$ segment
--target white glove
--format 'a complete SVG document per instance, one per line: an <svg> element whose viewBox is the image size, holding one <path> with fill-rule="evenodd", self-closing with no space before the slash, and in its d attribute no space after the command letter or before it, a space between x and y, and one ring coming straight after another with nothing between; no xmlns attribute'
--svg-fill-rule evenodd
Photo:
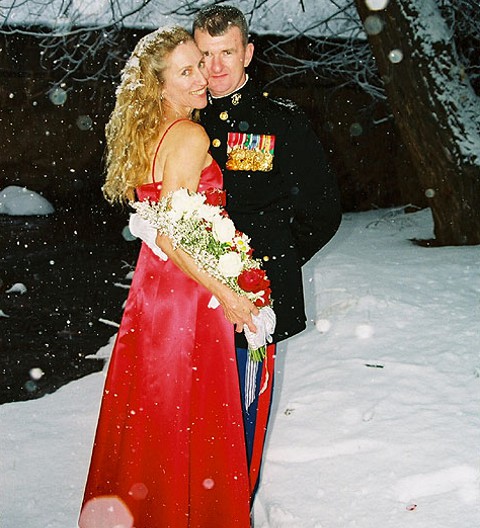
<svg viewBox="0 0 480 528"><path fill-rule="evenodd" d="M260 349L273 340L272 335L275 329L276 323L276 317L275 313L271 307L267 306L265 307L261 307L258 315L252 315L252 320L257 329L256 333L251 332L247 325L244 325L244 331L248 345L248 350L252 351ZM220 304L214 295L212 296L207 306L212 309L216 309Z"/></svg>
<svg viewBox="0 0 480 528"><path fill-rule="evenodd" d="M252 315L252 319L257 329L256 334L250 331L247 325L244 325L244 331L248 344L248 349L253 351L265 346L267 343L272 343L272 335L275 329L276 323L276 316L272 308L268 306L260 308L258 315Z"/></svg>
<svg viewBox="0 0 480 528"><path fill-rule="evenodd" d="M220 305L220 304L216 297L212 295L212 296L207 306L211 309L215 309L219 307Z"/></svg>
<svg viewBox="0 0 480 528"><path fill-rule="evenodd" d="M158 257L164 261L168 260L167 256L156 243L157 229L151 225L148 221L144 219L137 213L130 214L129 223L129 229L132 234L143 241Z"/></svg>

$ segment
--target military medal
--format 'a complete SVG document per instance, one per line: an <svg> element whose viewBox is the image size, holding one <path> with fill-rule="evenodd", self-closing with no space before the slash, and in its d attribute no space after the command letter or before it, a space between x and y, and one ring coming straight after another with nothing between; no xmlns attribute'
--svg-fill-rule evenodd
<svg viewBox="0 0 480 528"><path fill-rule="evenodd" d="M227 170L240 171L263 171L265 172L273 170L273 164L275 141L275 135L255 134L251 134L237 132L233 133L228 133L227 148L227 152L228 158L226 164Z"/></svg>

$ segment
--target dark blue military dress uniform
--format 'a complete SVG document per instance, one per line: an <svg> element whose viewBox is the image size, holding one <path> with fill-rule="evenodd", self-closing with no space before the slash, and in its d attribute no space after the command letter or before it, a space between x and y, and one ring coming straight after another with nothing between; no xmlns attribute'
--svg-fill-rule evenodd
<svg viewBox="0 0 480 528"><path fill-rule="evenodd" d="M209 103L201 115L201 121L211 140L210 152L222 169L227 197L226 208L236 227L250 237L255 257L263 260L264 267L271 282L273 305L277 318L277 324L274 339L277 343L304 330L306 320L302 285L301 266L329 241L337 230L341 217L340 201L336 180L328 165L321 145L304 113L291 101L274 100L248 80L242 88L230 95L219 98L209 97ZM244 334L237 334L237 346L246 346Z"/></svg>

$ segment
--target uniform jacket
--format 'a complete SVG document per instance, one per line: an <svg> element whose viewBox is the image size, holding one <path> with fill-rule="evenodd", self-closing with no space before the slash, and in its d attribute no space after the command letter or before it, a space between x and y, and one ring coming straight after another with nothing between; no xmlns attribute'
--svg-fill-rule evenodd
<svg viewBox="0 0 480 528"><path fill-rule="evenodd" d="M301 266L331 239L339 225L341 217L339 194L335 178L326 161L323 150L304 113L293 102L272 99L250 81L233 94L220 98L209 97L209 103L201 114L201 121L211 140L211 153L223 171L227 200L226 209L238 229L250 236L255 258L260 258L271 282L273 305L277 318L274 341L278 342L303 330L306 320L303 295ZM246 346L243 334L236 334L237 346Z"/></svg>

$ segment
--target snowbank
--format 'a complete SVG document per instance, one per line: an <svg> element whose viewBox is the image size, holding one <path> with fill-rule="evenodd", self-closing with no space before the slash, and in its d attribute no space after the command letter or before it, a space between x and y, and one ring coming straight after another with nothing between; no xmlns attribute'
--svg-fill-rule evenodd
<svg viewBox="0 0 480 528"><path fill-rule="evenodd" d="M55 211L53 206L47 200L37 193L24 187L14 186L6 186L0 193L0 214L16 216L49 215Z"/></svg>

